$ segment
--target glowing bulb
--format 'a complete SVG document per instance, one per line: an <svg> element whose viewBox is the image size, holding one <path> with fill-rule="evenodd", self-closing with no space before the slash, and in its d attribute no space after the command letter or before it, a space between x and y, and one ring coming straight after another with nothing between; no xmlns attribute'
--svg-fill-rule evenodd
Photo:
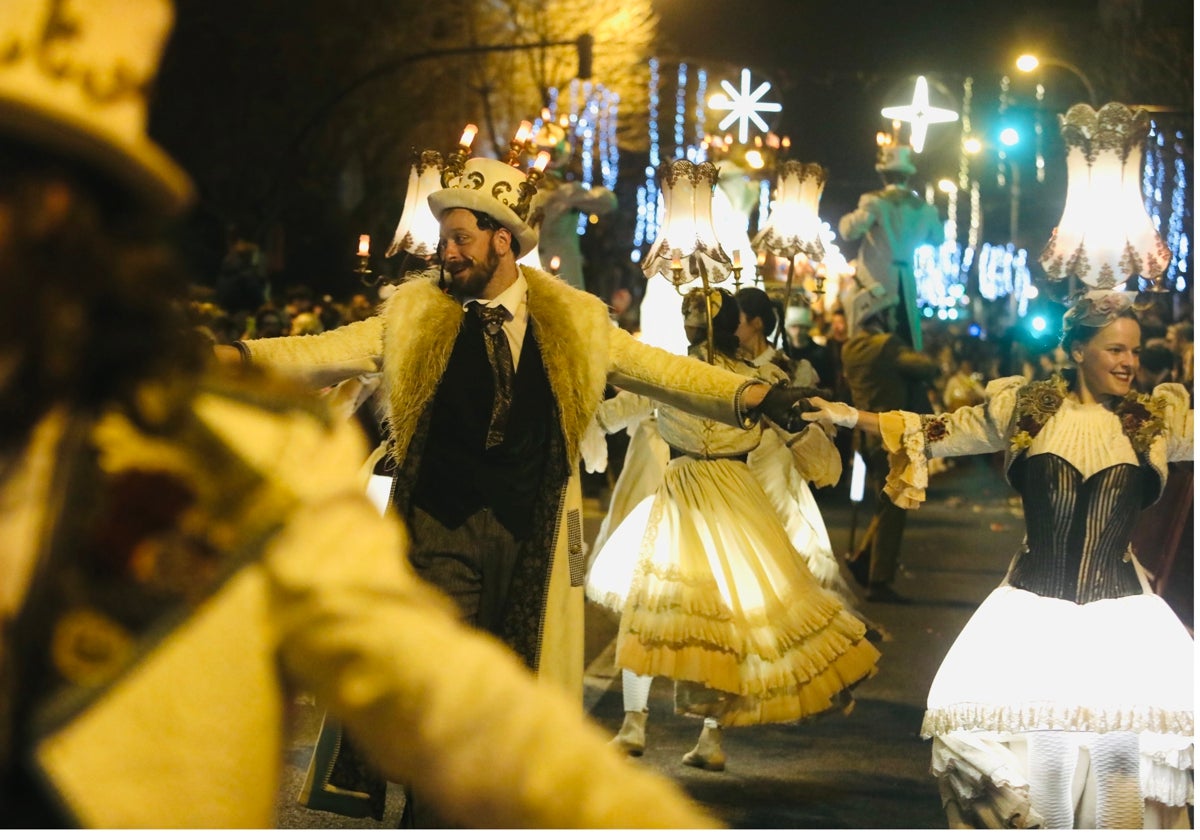
<svg viewBox="0 0 1200 840"><path fill-rule="evenodd" d="M528 121L522 121L520 124L514 139L514 143L518 145L522 145L526 143L531 135L532 131L532 124Z"/></svg>
<svg viewBox="0 0 1200 840"><path fill-rule="evenodd" d="M1020 56L1016 61L1016 67L1023 72L1031 72L1039 66L1039 60L1035 55L1026 53Z"/></svg>
<svg viewBox="0 0 1200 840"><path fill-rule="evenodd" d="M938 181L938 188L943 192L947 194L951 194L955 192L957 188L957 185L952 179L945 178Z"/></svg>
<svg viewBox="0 0 1200 840"><path fill-rule="evenodd" d="M478 129L474 124L468 124L464 129L463 133L460 139L460 146L469 148L473 140L477 133Z"/></svg>
<svg viewBox="0 0 1200 840"><path fill-rule="evenodd" d="M540 172L544 172L550 160L550 153L544 150L539 152L532 168Z"/></svg>
<svg viewBox="0 0 1200 840"><path fill-rule="evenodd" d="M1010 127L1002 130L999 136L1001 143L1009 147L1016 145L1020 140L1020 135L1016 129Z"/></svg>
<svg viewBox="0 0 1200 840"><path fill-rule="evenodd" d="M765 161L762 154L756 149L748 150L745 156L746 163L753 169L760 169L764 167Z"/></svg>
<svg viewBox="0 0 1200 840"><path fill-rule="evenodd" d="M962 144L964 152L970 155L978 154L983 149L982 142L976 137L968 137L964 139Z"/></svg>
<svg viewBox="0 0 1200 840"><path fill-rule="evenodd" d="M358 256L369 256L370 240L370 236L366 234L359 235L358 250Z"/></svg>

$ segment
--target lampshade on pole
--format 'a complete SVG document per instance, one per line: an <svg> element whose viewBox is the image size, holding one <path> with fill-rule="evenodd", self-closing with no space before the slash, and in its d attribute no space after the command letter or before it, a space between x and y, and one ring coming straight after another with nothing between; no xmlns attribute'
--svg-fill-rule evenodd
<svg viewBox="0 0 1200 840"><path fill-rule="evenodd" d="M708 161L698 164L683 159L662 164L659 171L664 214L658 237L642 263L643 274L649 278L659 273L671 280L677 287L699 278L711 283L719 283L730 274L732 260L718 240L712 217L712 200L718 173L716 165Z"/></svg>
<svg viewBox="0 0 1200 840"><path fill-rule="evenodd" d="M1153 281L1166 271L1172 255L1155 229L1143 203L1140 176L1143 144L1149 130L1149 117L1143 109L1131 110L1121 103L1111 102L1095 111L1086 103L1075 104L1060 119L1060 129L1067 148L1068 187L1063 215L1039 259L1049 278L1057 280L1074 277L1091 287L1112 288L1139 276Z"/></svg>
<svg viewBox="0 0 1200 840"><path fill-rule="evenodd" d="M659 167L664 216L658 237L641 266L647 279L660 275L666 277L681 294L684 287L697 278L701 279L706 305L707 342L708 360L715 363L712 320L712 285L721 282L732 272L740 273L740 266L735 270L731 259L718 240L712 217L713 196L718 178L718 166L708 161L698 164L685 160L676 160Z"/></svg>
<svg viewBox="0 0 1200 840"><path fill-rule="evenodd" d="M779 257L789 260L802 253L815 262L822 261L824 253L818 207L827 177L826 170L818 164L786 160L779 168L775 200L772 205L766 222L753 241L754 249L769 251Z"/></svg>
<svg viewBox="0 0 1200 840"><path fill-rule="evenodd" d="M788 271L784 294L784 306L790 305L795 275L796 258L800 255L817 264L823 259L825 251L818 212L819 201L827 178L826 170L818 164L786 160L779 166L776 188L776 196L765 224L753 241L754 249L768 251L788 261Z"/></svg>
<svg viewBox="0 0 1200 840"><path fill-rule="evenodd" d="M431 259L435 254L440 235L440 226L428 203L428 196L433 192L442 188L441 180L443 161L440 152L426 149L411 167L406 195L401 216L386 256L390 257L402 251L422 259Z"/></svg>

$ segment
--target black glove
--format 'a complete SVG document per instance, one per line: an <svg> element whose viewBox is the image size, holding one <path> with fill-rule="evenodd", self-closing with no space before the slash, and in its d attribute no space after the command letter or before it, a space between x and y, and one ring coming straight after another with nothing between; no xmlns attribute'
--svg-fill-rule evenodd
<svg viewBox="0 0 1200 840"><path fill-rule="evenodd" d="M829 393L821 389L797 387L788 387L780 384L771 387L759 406L760 413L790 433L798 432L808 424L800 415L813 409L807 398L813 396L829 399Z"/></svg>

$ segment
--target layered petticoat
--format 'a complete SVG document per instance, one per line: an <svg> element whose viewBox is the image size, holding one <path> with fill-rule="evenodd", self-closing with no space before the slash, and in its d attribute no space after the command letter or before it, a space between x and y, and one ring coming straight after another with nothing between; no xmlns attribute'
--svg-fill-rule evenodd
<svg viewBox="0 0 1200 840"><path fill-rule="evenodd" d="M698 683L730 696L719 717L724 727L794 721L830 709L848 688L873 673L879 652L864 639L866 628L831 594L823 590L792 545L771 504L744 463L732 459L700 460L684 457L671 460L658 493L638 505L613 532L596 559L587 581L587 597L621 613L615 664L636 673Z"/></svg>
<svg viewBox="0 0 1200 840"><path fill-rule="evenodd" d="M821 513L808 482L793 465L792 454L777 434L764 434L758 447L749 454L747 464L775 509L792 543L822 587L835 592L846 604L854 604L857 600L841 572ZM820 482L824 487L836 482L837 475L830 481Z"/></svg>
<svg viewBox="0 0 1200 840"><path fill-rule="evenodd" d="M589 560L589 568L595 561L613 531L639 502L653 495L661 482L663 472L670 458L670 448L658 433L656 419L652 416L639 421L629 432L630 439L626 452L623 466L614 484L607 512L601 522Z"/></svg>
<svg viewBox="0 0 1200 840"><path fill-rule="evenodd" d="M938 778L949 813L983 810L1001 825L1024 825L1039 818L1028 811L1028 769L1023 734L1039 730L1097 733L1128 731L1140 733L1142 793L1146 799L1179 808L1193 802L1193 640L1163 599L1147 594L1078 604L1003 585L990 594L969 621L943 661L931 687L921 735L934 739L932 770Z"/></svg>

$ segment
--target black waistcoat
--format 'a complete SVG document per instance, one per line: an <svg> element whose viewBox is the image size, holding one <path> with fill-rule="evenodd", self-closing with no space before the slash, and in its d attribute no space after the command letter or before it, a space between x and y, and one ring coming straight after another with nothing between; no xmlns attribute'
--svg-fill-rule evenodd
<svg viewBox="0 0 1200 840"><path fill-rule="evenodd" d="M555 404L532 325L527 329L514 384L513 401L503 443L487 451L484 445L493 402L494 384L478 317L467 311L447 367L434 398L428 434L410 504L427 512L448 528L458 527L472 514L484 507L491 508L499 522L520 540L529 536L536 491L543 478L549 440L555 421Z"/></svg>

